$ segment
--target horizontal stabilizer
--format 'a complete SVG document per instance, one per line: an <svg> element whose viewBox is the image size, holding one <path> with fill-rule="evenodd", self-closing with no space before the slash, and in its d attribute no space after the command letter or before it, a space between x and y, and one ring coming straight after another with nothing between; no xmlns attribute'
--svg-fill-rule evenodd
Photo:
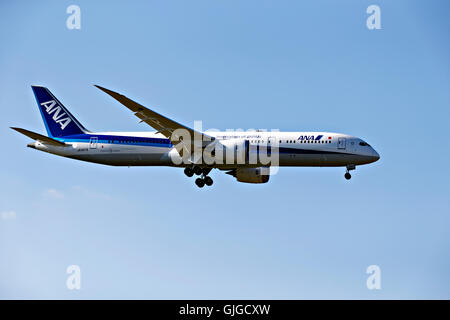
<svg viewBox="0 0 450 320"><path fill-rule="evenodd" d="M40 141L44 143L44 144L48 144L58 146L68 146L65 143L49 137L40 134L27 130L20 128L11 127L11 129L23 134L28 137L32 139Z"/></svg>

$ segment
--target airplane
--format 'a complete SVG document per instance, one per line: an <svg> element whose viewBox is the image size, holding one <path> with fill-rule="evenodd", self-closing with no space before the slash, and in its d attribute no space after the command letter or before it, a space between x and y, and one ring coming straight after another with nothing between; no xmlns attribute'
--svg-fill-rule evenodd
<svg viewBox="0 0 450 320"><path fill-rule="evenodd" d="M157 132L92 132L86 129L47 88L40 86L31 86L47 132L47 136L14 126L10 128L34 140L27 147L68 158L112 166L166 166L183 168L187 177L198 176L194 182L198 187L211 186L213 181L209 174L212 169L219 169L232 176L239 182L248 183L268 183L271 169L281 167L346 167L344 178L351 179L350 171L361 165L372 163L381 158L372 146L360 138L345 134L326 132L314 132L232 131L201 131L188 127L170 119L114 91L95 85L99 89L106 93L132 111L139 119L154 128ZM208 147L213 161L206 162L206 151ZM189 140L193 136L198 138Z"/></svg>

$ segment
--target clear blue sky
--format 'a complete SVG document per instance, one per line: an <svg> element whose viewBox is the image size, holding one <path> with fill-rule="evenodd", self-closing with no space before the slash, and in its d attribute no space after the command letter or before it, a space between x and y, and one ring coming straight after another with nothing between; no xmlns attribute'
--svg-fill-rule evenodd
<svg viewBox="0 0 450 320"><path fill-rule="evenodd" d="M448 1L249 1L188 1L20 1L2 1L0 5L0 93L2 151L0 170L0 298L193 298L369 298L450 298L449 112L450 100L450 5ZM128 110L91 85L97 84L116 90L188 126L195 120L202 120L205 128L261 128L291 131L331 131L351 134L369 141L382 156L379 162L357 168L351 181L344 180L344 168L284 168L265 185L238 184L232 177L214 171L215 186L200 190L181 170L170 168L116 168L74 161L25 148L29 140L8 128L15 125L44 134L45 130L30 87L35 84L47 86L89 130L97 131L149 131ZM373 264L381 266L382 290L373 291L366 289L366 268ZM80 291L66 289L66 267L79 264L82 274ZM366 29L366 8L372 4L380 5L382 30ZM66 8L73 3L81 7L81 30L66 29Z"/></svg>

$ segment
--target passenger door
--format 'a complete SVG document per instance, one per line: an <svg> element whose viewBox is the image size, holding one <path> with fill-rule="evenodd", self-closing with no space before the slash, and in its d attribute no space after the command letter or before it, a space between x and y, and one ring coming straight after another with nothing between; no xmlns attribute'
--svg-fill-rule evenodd
<svg viewBox="0 0 450 320"><path fill-rule="evenodd" d="M338 138L338 142L337 147L338 149L342 149L345 150L346 148L346 138Z"/></svg>
<svg viewBox="0 0 450 320"><path fill-rule="evenodd" d="M98 139L98 137L92 137L90 138L89 149L97 149Z"/></svg>

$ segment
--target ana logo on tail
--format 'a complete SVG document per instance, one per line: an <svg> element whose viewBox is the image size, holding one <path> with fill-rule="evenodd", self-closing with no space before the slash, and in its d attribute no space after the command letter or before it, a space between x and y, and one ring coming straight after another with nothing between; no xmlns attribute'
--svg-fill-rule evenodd
<svg viewBox="0 0 450 320"><path fill-rule="evenodd" d="M54 100L49 100L51 101L44 102L40 104L45 107L47 114L52 115L50 114L54 113L52 118L55 122L61 126L61 130L64 130L65 128L72 120L63 110L60 106L58 106Z"/></svg>

